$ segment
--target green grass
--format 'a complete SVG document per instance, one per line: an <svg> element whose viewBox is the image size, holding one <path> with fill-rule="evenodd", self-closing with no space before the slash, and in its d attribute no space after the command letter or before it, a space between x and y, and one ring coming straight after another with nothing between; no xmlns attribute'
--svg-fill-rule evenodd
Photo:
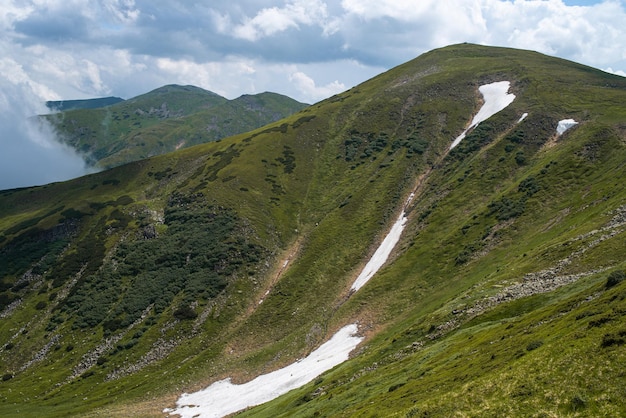
<svg viewBox="0 0 626 418"><path fill-rule="evenodd" d="M253 129L287 116L307 106L275 93L263 93L251 96L245 95L230 101L211 92L192 86L168 85L137 97L102 108L92 109L76 109L45 116L57 131L63 140L86 157L89 163L101 168L109 168L133 161L167 153L180 148L213 141Z"/></svg>
<svg viewBox="0 0 626 418"><path fill-rule="evenodd" d="M0 366L15 376L0 383L0 413L4 416L157 416L181 394L229 376L242 381L287 364L309 353L340 327L356 320L367 339L354 358L294 392L242 414L250 416L531 416L535 415L616 416L624 413L622 362L624 281L606 289L608 274L625 268L622 216L626 190L620 179L624 170L624 79L536 53L471 45L459 45L433 51L345 92L254 131L135 162L65 183L0 192L0 257L21 259L3 279L2 293L24 302L0 324L0 341L14 345L1 353ZM346 298L351 283L397 217L408 194L419 182L418 195L408 209L408 225L388 264L358 293ZM467 136L467 141L448 154L448 147L478 109L478 85L499 80L511 80L516 101ZM555 290L489 305L486 301L535 273L557 268L560 276L584 273L581 278ZM218 292L206 296L196 288L194 264L203 253L217 253L224 247L230 263L211 266L226 272ZM555 141L556 121L572 117L582 123ZM224 229L209 229L210 210L233 221ZM143 300L150 292L137 292L137 280L170 296ZM141 360L159 344L172 349L150 364ZM91 358L88 368L78 364L111 336L120 338ZM158 262L176 264L176 277L158 282L167 270L153 267ZM31 266L42 275L22 287L15 285ZM21 370L50 340L55 339L43 360ZM181 136L194 134L187 124L168 121ZM163 134L155 126L133 132L157 137ZM30 250L34 236L48 259ZM69 219L76 226L55 234ZM246 248L262 249L254 261ZM89 300L107 299L90 311ZM172 207L186 222L172 220ZM485 306L477 315L467 313L475 306ZM99 312L98 321L88 322L89 314ZM70 301L75 301L75 309L61 309ZM254 97L240 99L248 107ZM516 124L525 111L529 118ZM81 377L68 379L78 369ZM107 379L115 371L121 378Z"/></svg>

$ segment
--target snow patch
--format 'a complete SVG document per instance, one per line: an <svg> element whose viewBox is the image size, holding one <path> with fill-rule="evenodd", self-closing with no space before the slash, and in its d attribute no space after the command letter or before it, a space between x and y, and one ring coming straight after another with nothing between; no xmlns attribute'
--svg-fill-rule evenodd
<svg viewBox="0 0 626 418"><path fill-rule="evenodd" d="M480 86L479 90L483 97L485 103L474 117L469 127L465 130L455 139L450 147L450 150L457 146L465 137L468 131L487 119L505 108L512 103L516 96L513 94L508 93L510 85L510 81L501 81Z"/></svg>
<svg viewBox="0 0 626 418"><path fill-rule="evenodd" d="M557 127L556 132L557 130L557 135L561 135L566 131L579 123L574 120L575 119L565 119L560 121L559 120Z"/></svg>
<svg viewBox="0 0 626 418"><path fill-rule="evenodd" d="M305 358L297 361L283 368L261 376L241 385L232 384L230 378L216 382L203 390L190 394L183 393L176 403L176 409L167 408L162 412L186 418L196 417L201 418L222 417L244 409L270 401L309 382L324 372L347 360L350 352L364 339L355 335L359 327L355 324L350 324L341 329L329 340ZM399 240L407 221L406 211L403 210L388 234L353 284L351 289L355 291L361 288L382 266ZM404 204L405 208L411 203L415 195L411 193ZM269 289L264 296L268 295Z"/></svg>
<svg viewBox="0 0 626 418"><path fill-rule="evenodd" d="M352 285L351 290L356 291L368 282L387 260L391 252L398 241L407 222L408 221L404 210L398 218L385 238ZM412 200L412 194L410 198Z"/></svg>
<svg viewBox="0 0 626 418"><path fill-rule="evenodd" d="M521 123L528 115L528 113L523 113L521 117L520 118L517 123Z"/></svg>
<svg viewBox="0 0 626 418"><path fill-rule="evenodd" d="M407 221L407 218L404 209L381 244L354 282L351 288L352 291L357 291L372 278L375 273L382 267L387 260L391 252L399 240ZM414 193L411 193L407 199L404 206L406 208L412 201L415 195Z"/></svg>
<svg viewBox="0 0 626 418"><path fill-rule="evenodd" d="M184 418L198 417L202 418L221 417L274 399L311 381L324 372L347 360L351 351L364 339L355 335L359 327L355 324L350 324L340 329L332 338L306 357L281 369L260 376L246 383L239 385L233 384L227 379L216 382L203 390L190 394L183 394L176 403L176 409L165 409L164 412L173 415L179 415Z"/></svg>
<svg viewBox="0 0 626 418"><path fill-rule="evenodd" d="M190 394L185 393L177 400L175 409L165 409L164 412L173 415L179 415L184 418L199 417L199 418L220 417L272 400L311 381L324 372L347 360L351 351L364 339L355 335L358 330L357 324L350 324L340 330L329 340L305 358L297 361L281 369L260 376L246 383L239 385L232 384L230 378L216 382L203 390ZM352 285L351 290L357 291L370 280L385 263L401 236L407 221L406 210L403 210L387 235ZM467 131L506 107L515 99L515 95L507 93L510 85L509 81L503 81L481 86L479 90L484 97L484 104L474 117L471 124L453 143L450 149L454 148L464 138ZM404 209L410 204L414 197L412 192L405 202ZM284 269L288 263L288 259L283 266Z"/></svg>

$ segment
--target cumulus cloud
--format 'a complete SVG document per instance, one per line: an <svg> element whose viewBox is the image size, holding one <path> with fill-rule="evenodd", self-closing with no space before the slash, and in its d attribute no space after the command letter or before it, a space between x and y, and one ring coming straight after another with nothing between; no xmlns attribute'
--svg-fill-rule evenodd
<svg viewBox="0 0 626 418"><path fill-rule="evenodd" d="M308 97L312 97L317 100L323 99L346 90L346 86L342 83L336 80L324 86L317 86L314 80L303 72L298 71L290 75L289 80L294 83L294 85Z"/></svg>
<svg viewBox="0 0 626 418"><path fill-rule="evenodd" d="M121 22L126 24L134 22L137 20L140 14L140 10L135 7L135 0L104 0L102 3L105 10L109 12L112 16Z"/></svg>
<svg viewBox="0 0 626 418"><path fill-rule="evenodd" d="M235 57L227 57L224 61L220 62L197 63L190 60L175 60L167 58L160 58L156 60L156 67L161 71L169 75L167 79L174 83L183 84L191 84L201 87L232 99L231 94L233 88L254 93L252 85L255 70L253 61Z"/></svg>
<svg viewBox="0 0 626 418"><path fill-rule="evenodd" d="M402 21L410 21L421 20L426 16L434 12L434 8L439 4L447 3L436 0L425 0L418 2L410 0L343 0L341 3L344 10L350 14L356 15L366 20L378 19L382 17L388 17Z"/></svg>
<svg viewBox="0 0 626 418"><path fill-rule="evenodd" d="M194 84L232 99L246 93L274 91L311 103L353 86L385 70L409 60L431 49L455 43L465 42L530 49L622 74L626 73L626 26L625 1L611 0L256 0L193 2L177 0L4 0L0 13L0 57L6 58L3 83L18 85L37 100L76 99L112 95L129 98L169 83ZM24 114L35 111L31 105L24 107Z"/></svg>
<svg viewBox="0 0 626 418"><path fill-rule="evenodd" d="M623 44L617 40L626 34L626 29L618 22L626 18L623 7L617 2L605 2L593 6L577 7L568 6L558 0L528 1L511 3L496 1L491 1L485 12L486 17L491 24L490 30L485 39L488 43L496 43L519 48L537 50L541 52L591 64L599 65L625 58Z"/></svg>
<svg viewBox="0 0 626 418"><path fill-rule="evenodd" d="M271 36L277 33L286 31L288 29L299 29L301 25L318 25L324 29L322 33L327 34L336 30L332 22L327 23L328 15L325 3L319 0L294 0L285 4L284 7L273 7L261 9L253 18L245 18L244 22L233 27L233 36L251 41L255 41L264 36Z"/></svg>
<svg viewBox="0 0 626 418"><path fill-rule="evenodd" d="M622 43L626 33L623 23L626 19L623 3L614 0L598 1L589 6L570 6L560 0L420 0L244 0L237 2L218 0L205 4L167 0L22 0L10 0L0 13L0 21L27 72L38 71L68 99L68 92L85 97L110 93L124 97L144 93L140 89L150 82L156 83L172 75L167 68L159 65L160 60L195 64L200 72L194 79L211 80L213 85L220 85L231 96L249 92L235 89L253 83L262 91L261 79L269 80L275 66L355 61L371 68L390 68L431 49L453 43L470 42L532 49L602 68L612 67L617 72L626 70L626 54ZM229 69L236 60L249 62L255 69L255 75L229 89ZM320 86L327 73L321 68L318 73L305 72ZM362 80L348 75L339 82L349 87ZM302 94L294 85L285 82L284 94ZM211 77L202 77L208 67L221 67L222 71L211 70ZM111 56L125 55L127 59L110 61ZM313 95L305 99L311 101L319 96ZM31 54L38 47L39 55Z"/></svg>
<svg viewBox="0 0 626 418"><path fill-rule="evenodd" d="M609 67L605 69L604 70L604 71L624 77L626 77L626 72L621 70L614 70L610 67Z"/></svg>

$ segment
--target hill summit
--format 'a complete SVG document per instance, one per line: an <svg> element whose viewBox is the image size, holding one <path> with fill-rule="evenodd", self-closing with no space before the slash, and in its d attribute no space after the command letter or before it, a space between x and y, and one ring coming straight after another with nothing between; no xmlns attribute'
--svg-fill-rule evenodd
<svg viewBox="0 0 626 418"><path fill-rule="evenodd" d="M142 95L126 100L95 99L83 101L59 101L56 108L63 112L42 116L52 124L61 140L83 154L88 163L99 168L109 168L129 162L167 153L182 148L202 143L214 141L239 133L248 131L291 115L307 106L288 97L268 92L252 95L245 95L233 100L229 100L215 93L194 86L166 85Z"/></svg>
<svg viewBox="0 0 626 418"><path fill-rule="evenodd" d="M240 416L620 416L626 414L624 387L626 288L626 186L623 181L626 157L626 79L590 67L528 51L463 44L433 50L351 89L258 129L146 159L63 183L0 192L0 330L1 352L0 413L4 416L213 416L224 402L245 410ZM258 393L247 388L277 389L268 398L242 399ZM316 364L314 376L303 376L299 364Z"/></svg>

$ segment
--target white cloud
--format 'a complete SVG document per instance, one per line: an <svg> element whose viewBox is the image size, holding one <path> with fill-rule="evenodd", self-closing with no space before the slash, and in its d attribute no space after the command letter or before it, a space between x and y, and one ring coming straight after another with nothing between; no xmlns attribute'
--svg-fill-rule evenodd
<svg viewBox="0 0 626 418"><path fill-rule="evenodd" d="M367 20L388 17L402 21L413 21L425 17L440 4L446 3L439 0L423 0L419 1L407 0L342 0L341 5L347 13L355 15Z"/></svg>
<svg viewBox="0 0 626 418"><path fill-rule="evenodd" d="M107 88L103 83L100 75L100 71L97 65L93 62L87 59L83 59L82 62L85 65L86 75L92 86L93 90L100 92L107 92Z"/></svg>
<svg viewBox="0 0 626 418"><path fill-rule="evenodd" d="M158 69L167 74L171 83L190 84L209 90L231 99L239 95L233 95L233 90L245 91L252 94L256 91L246 90L254 86L255 63L253 61L235 57L228 57L224 60L219 62L212 62L198 63L188 60L175 60L164 58L157 59L155 63Z"/></svg>
<svg viewBox="0 0 626 418"><path fill-rule="evenodd" d="M104 8L113 16L118 20L123 23L128 24L136 21L140 14L140 10L136 8L134 0L104 0L103 3Z"/></svg>
<svg viewBox="0 0 626 418"><path fill-rule="evenodd" d="M626 77L626 71L618 70L614 70L610 67L607 68L603 70L606 71L606 72L622 76L622 77Z"/></svg>
<svg viewBox="0 0 626 418"><path fill-rule="evenodd" d="M99 63L105 63L110 56L110 51L102 55L96 50L83 53L82 57L68 52L40 45L24 48L29 55L28 60L23 60L23 64L32 77L54 87L54 93L44 97L45 100L53 100L59 95L64 96L68 94L79 96L73 98L93 97L111 92L101 77Z"/></svg>
<svg viewBox="0 0 626 418"><path fill-rule="evenodd" d="M342 83L336 80L323 86L317 86L314 80L303 72L297 71L289 76L289 81L293 83L299 91L303 93L308 97L312 97L315 101L323 99L346 90L346 86Z"/></svg>
<svg viewBox="0 0 626 418"><path fill-rule="evenodd" d="M235 26L232 30L233 36L250 41L256 41L263 37L271 36L277 33L285 31L292 28L297 29L302 25L318 25L323 28L325 34L333 33L336 29L336 22L333 21L326 23L328 16L325 3L318 0L293 0L281 8L277 7L265 8L261 10L252 18L245 18L243 23Z"/></svg>
<svg viewBox="0 0 626 418"><path fill-rule="evenodd" d="M7 29L12 28L13 22L21 20L27 17L34 9L33 5L16 4L16 0L7 0L0 8L0 24L3 29Z"/></svg>
<svg viewBox="0 0 626 418"><path fill-rule="evenodd" d="M44 112L44 98L54 94L49 88L31 79L16 62L9 58L2 58L0 64L0 189L4 189L48 183L55 181L65 180L85 174L88 170L83 159L72 150L58 141L50 126L44 122L39 123L31 117Z"/></svg>
<svg viewBox="0 0 626 418"><path fill-rule="evenodd" d="M344 68L340 78L328 79L329 71L337 72L340 66L353 61L370 69L359 73L370 75L377 69L385 69L408 60L430 49L453 43L468 42L532 49L618 72L626 70L626 50L622 41L626 36L624 7L619 1L604 1L588 7L568 6L560 0L423 0L312 0L214 1L208 6L172 0L8 0L0 12L0 24L5 33L0 45L2 56L12 58L34 82L47 87L51 97L82 98L108 94L131 97L168 82L202 83L201 87L212 87L229 97L252 92L238 89L251 88L266 90L278 87L280 93L293 94L294 83L281 83L277 77L287 77L297 71L285 71L286 66L318 64L315 69L300 70L320 85L296 90L302 101L316 101L321 91L334 92L341 85L350 87L363 79ZM245 63L255 71L251 75L234 63ZM172 63L179 63L175 72ZM232 72L243 79L236 80Z"/></svg>
<svg viewBox="0 0 626 418"><path fill-rule="evenodd" d="M625 59L622 39L626 36L626 29L622 23L626 18L626 14L619 2L608 1L591 6L567 6L559 0L537 1L523 1L507 2L491 0L485 0L485 15L489 25L489 31L484 38L484 43L530 49L596 66Z"/></svg>
<svg viewBox="0 0 626 418"><path fill-rule="evenodd" d="M433 48L464 42L532 49L624 75L626 71L626 14L623 0L598 0L587 6L571 6L560 0L245 0L213 0L206 5L178 0L5 0L0 9L0 62L3 84L19 85L32 100L76 99L109 95L129 98L169 83L194 84L230 98L245 94L273 90L309 104L337 93ZM21 108L27 113L36 109L30 104ZM11 93L10 100L20 100L20 95Z"/></svg>
<svg viewBox="0 0 626 418"><path fill-rule="evenodd" d="M209 15L211 22L215 28L217 32L223 34L227 33L231 30L233 25L229 14L223 14L216 10L210 8Z"/></svg>
<svg viewBox="0 0 626 418"><path fill-rule="evenodd" d="M59 99L59 97L54 91L44 84L34 81L24 70L21 64L8 57L6 58L0 59L0 78L4 78L5 83L2 83L6 86L9 83L13 85L22 85L30 89L34 96L43 102L48 98L47 100Z"/></svg>

